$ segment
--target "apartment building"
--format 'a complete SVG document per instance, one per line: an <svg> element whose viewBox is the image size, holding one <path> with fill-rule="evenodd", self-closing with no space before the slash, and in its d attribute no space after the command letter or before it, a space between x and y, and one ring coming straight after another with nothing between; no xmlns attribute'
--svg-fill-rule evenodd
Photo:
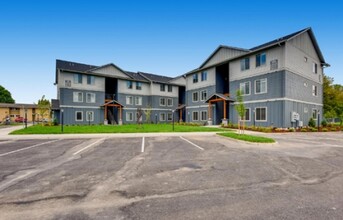
<svg viewBox="0 0 343 220"><path fill-rule="evenodd" d="M234 108L236 104L235 97L237 89L242 91L246 113L244 119L248 125L283 127L290 127L306 125L311 117L321 120L323 113L323 92L322 88L323 68L330 66L324 59L311 28L307 28L302 30L255 47L248 49L220 45L199 67L180 76L173 78L149 73L125 71L113 64L109 64L102 66L96 66L60 60L56 60L56 81L58 98L55 102L55 116L60 119L60 112L64 112L64 122L68 124L94 124L107 123L111 124L134 123L140 120L145 121L145 113L141 119L136 112L151 110L150 121L155 122L169 122L173 119L204 124L238 123L238 115Z"/></svg>

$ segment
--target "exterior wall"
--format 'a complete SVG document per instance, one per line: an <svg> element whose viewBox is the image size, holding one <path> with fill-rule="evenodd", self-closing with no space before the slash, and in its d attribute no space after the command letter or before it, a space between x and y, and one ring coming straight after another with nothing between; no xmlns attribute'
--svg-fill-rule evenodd
<svg viewBox="0 0 343 220"><path fill-rule="evenodd" d="M94 85L88 85L87 82L87 76L86 74L82 74L82 84L78 84L74 83L74 73L64 72L60 72L59 76L58 85L58 90L61 88L69 88L82 90L99 91L105 91L105 79L104 77L94 76L95 77L95 81ZM71 87L66 87L65 84L65 80L70 80L71 82Z"/></svg>
<svg viewBox="0 0 343 220"><path fill-rule="evenodd" d="M158 83L153 83L151 84L152 88L151 91L151 95L159 96L174 97L178 97L178 86L172 85L172 92L168 92L168 87L167 85L169 84L165 84L165 91L160 91L160 85L162 84Z"/></svg>
<svg viewBox="0 0 343 220"><path fill-rule="evenodd" d="M94 120L90 122L90 124L103 124L104 122L104 110L99 107L97 108L87 108L81 107L83 108L64 107L63 118L63 122L65 125L76 124L85 125L89 124L89 122L87 120L87 112L90 111L94 112ZM76 112L79 111L83 112L83 120L81 121L76 121ZM61 123L61 118L59 120ZM60 115L61 117L61 112Z"/></svg>
<svg viewBox="0 0 343 220"><path fill-rule="evenodd" d="M186 102L187 107L193 107L195 106L200 107L205 105L206 107L208 104L204 102L207 100L201 100L201 97L200 92L204 90L208 91L207 92L207 98L208 98L215 93L216 89L216 87L214 86L206 86L208 87L204 87L192 90L187 90L186 93ZM194 92L198 92L199 101L195 102L193 102L193 97L192 97Z"/></svg>
<svg viewBox="0 0 343 220"><path fill-rule="evenodd" d="M286 56L286 60L285 67L290 70L290 71L316 82L321 83L322 79L323 70L321 67L320 61L316 52L309 36L307 32L306 32L287 42L286 45L286 50L285 52ZM317 63L317 74L313 73L312 66L313 62ZM308 59L305 62L305 56Z"/></svg>
<svg viewBox="0 0 343 220"><path fill-rule="evenodd" d="M234 60L230 63L229 67L230 79L231 81L238 80L259 75L262 75L270 72L279 71L284 68L285 65L284 46L277 46L275 47L267 50L252 54L248 55L247 56L240 59ZM262 66L256 67L256 55L265 52L266 54L266 64ZM250 69L242 71L240 63L241 59L245 58L246 58L249 57L250 59ZM278 69L270 71L270 61L277 59L278 61Z"/></svg>
<svg viewBox="0 0 343 220"><path fill-rule="evenodd" d="M126 78L130 79L130 77L117 68L111 65L106 65L104 66L99 68L93 71L92 72L109 76L111 77Z"/></svg>
<svg viewBox="0 0 343 220"><path fill-rule="evenodd" d="M193 83L193 74L187 75L186 80L186 91L205 87L212 86L216 84L216 74L215 67L214 67L195 73L196 74L198 74L198 81L197 83ZM202 72L205 71L207 72L207 80L205 81L201 81L201 72Z"/></svg>
<svg viewBox="0 0 343 220"><path fill-rule="evenodd" d="M60 103L61 107L68 106L78 106L83 107L81 106L92 107L99 107L103 105L105 101L105 94L104 92L88 90L83 90L71 89L61 88L60 91ZM83 94L83 101L81 102L74 102L73 99L73 93L75 92L82 92ZM95 95L95 103L87 103L86 100L86 93L90 92L88 93L94 93Z"/></svg>
<svg viewBox="0 0 343 220"><path fill-rule="evenodd" d="M13 108L5 107L1 107L0 110L0 122L5 121L7 116L8 116L11 118L9 119L13 122L15 121L16 117L21 117L25 118L25 109L27 110L27 121L29 122L33 121L33 118L36 118L35 120L37 119L36 113L40 113L35 108L23 108L19 107L15 108L17 110L13 110ZM43 117L48 119L51 117L47 114ZM11 117L9 116L13 116L14 117Z"/></svg>
<svg viewBox="0 0 343 220"><path fill-rule="evenodd" d="M149 121L152 123L172 123L172 120L168 120L167 116L168 112L169 114L173 114L172 111L167 109L163 110L159 109L160 110L152 110L150 118L151 119L147 121ZM136 116L137 111L134 109L124 109L123 112L123 124L136 124L137 122L137 114ZM128 121L126 117L126 113L132 113L133 115L133 119L132 121ZM174 115L174 122L177 122L179 119L178 111L177 113L175 110ZM161 121L160 118L160 114L163 113L165 114L165 121ZM143 112L143 124L146 123L146 116Z"/></svg>
<svg viewBox="0 0 343 220"><path fill-rule="evenodd" d="M131 89L127 88L127 80L124 80L118 79L118 93L130 94L137 95L150 95L150 84L148 83L141 82L142 86L142 88L141 90L137 90L136 87L136 82L131 80L129 80L133 82L133 88Z"/></svg>
<svg viewBox="0 0 343 220"><path fill-rule="evenodd" d="M180 77L178 77L168 82L170 83L179 85L184 86L186 85L186 78L182 76Z"/></svg>
<svg viewBox="0 0 343 220"><path fill-rule="evenodd" d="M221 48L209 61L208 60L204 66L205 67L218 63L219 63L225 60L241 55L246 53L248 52L244 52L244 51L227 48Z"/></svg>
<svg viewBox="0 0 343 220"><path fill-rule="evenodd" d="M0 110L0 120L1 122L5 121L7 116L8 116L10 111L9 112L9 108L7 108L1 107Z"/></svg>

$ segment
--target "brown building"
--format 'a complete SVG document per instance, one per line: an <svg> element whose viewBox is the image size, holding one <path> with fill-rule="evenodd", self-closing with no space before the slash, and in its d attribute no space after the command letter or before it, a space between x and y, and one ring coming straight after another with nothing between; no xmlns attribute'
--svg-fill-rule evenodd
<svg viewBox="0 0 343 220"><path fill-rule="evenodd" d="M1 122L5 121L8 116L13 123L17 117L21 117L25 118L25 110L27 117L27 121L31 122L32 121L36 121L40 119L41 118L45 118L45 116L41 117L38 113L39 113L37 109L38 107L37 105L33 104L20 104L0 103L0 122Z"/></svg>

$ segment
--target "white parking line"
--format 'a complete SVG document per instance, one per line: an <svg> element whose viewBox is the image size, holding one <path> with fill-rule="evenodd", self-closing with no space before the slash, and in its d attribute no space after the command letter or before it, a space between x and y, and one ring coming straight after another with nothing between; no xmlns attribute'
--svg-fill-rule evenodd
<svg viewBox="0 0 343 220"><path fill-rule="evenodd" d="M104 138L100 139L89 145L85 147L74 153L72 154L75 155L76 155L85 150L101 142L102 142L107 138Z"/></svg>
<svg viewBox="0 0 343 220"><path fill-rule="evenodd" d="M186 139L181 136L180 137L180 138L191 144L196 147L200 149L200 150L204 150L205 149L201 147Z"/></svg>
<svg viewBox="0 0 343 220"><path fill-rule="evenodd" d="M145 146L145 137L142 137L142 141L141 152L144 152Z"/></svg>
<svg viewBox="0 0 343 220"><path fill-rule="evenodd" d="M50 141L34 145L29 147L23 148L9 152L1 154L0 153L0 157L15 153L26 150L40 146L51 143L58 141L60 140L53 140L51 141Z"/></svg>

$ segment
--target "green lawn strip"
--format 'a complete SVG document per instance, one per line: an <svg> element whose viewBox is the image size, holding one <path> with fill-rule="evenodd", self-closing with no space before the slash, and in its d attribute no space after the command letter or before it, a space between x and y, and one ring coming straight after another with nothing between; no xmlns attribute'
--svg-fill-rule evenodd
<svg viewBox="0 0 343 220"><path fill-rule="evenodd" d="M239 134L231 132L228 132L224 133L218 133L218 135L231 138L240 140L249 142L260 143L275 143L275 140L274 140L270 138L258 136L249 135L245 134Z"/></svg>
<svg viewBox="0 0 343 220"><path fill-rule="evenodd" d="M140 126L135 124L133 125L124 125L120 126L116 125L114 126L110 125L104 126L106 125L94 125L86 126L88 125L78 126L63 126L64 134L101 133L140 133L163 132L173 132L172 125L170 124L144 124ZM61 130L61 126L48 126L34 125L36 126L31 126L26 129L22 129L11 132L11 134L62 134ZM223 131L223 129L210 127L197 126L175 125L174 128L174 132L210 132Z"/></svg>

